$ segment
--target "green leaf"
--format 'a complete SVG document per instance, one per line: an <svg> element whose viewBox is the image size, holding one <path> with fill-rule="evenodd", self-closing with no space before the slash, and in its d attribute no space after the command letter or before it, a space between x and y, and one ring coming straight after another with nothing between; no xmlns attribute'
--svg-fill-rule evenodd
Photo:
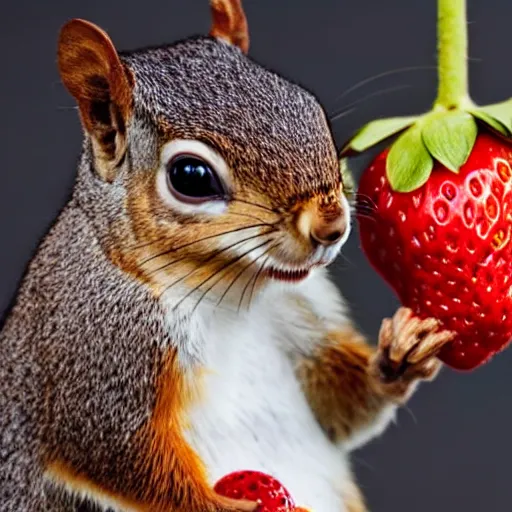
<svg viewBox="0 0 512 512"><path fill-rule="evenodd" d="M470 113L463 111L450 111L446 112L436 113L425 118L423 123L422 134L424 143L431 155L442 164L452 171L457 173L462 165L465 163L473 148L478 131L476 121Z"/></svg>
<svg viewBox="0 0 512 512"><path fill-rule="evenodd" d="M419 116L410 116L408 117L399 117L375 120L369 123L359 130L351 140L346 144L341 153L342 155L351 150L358 152L364 151L391 136L403 130L415 122Z"/></svg>
<svg viewBox="0 0 512 512"><path fill-rule="evenodd" d="M510 137L512 134L502 123L484 111L480 110L472 110L470 113L475 117L486 124L491 128L495 130L505 136Z"/></svg>
<svg viewBox="0 0 512 512"><path fill-rule="evenodd" d="M496 121L502 124L508 130L509 134L512 132L512 99L495 104L476 108L477 112L486 114Z"/></svg>
<svg viewBox="0 0 512 512"><path fill-rule="evenodd" d="M392 146L388 155L386 163L386 173L391 186L395 191L402 192L410 192L420 187L428 180L433 168L433 160L423 142L420 125L414 125L402 134Z"/></svg>
<svg viewBox="0 0 512 512"><path fill-rule="evenodd" d="M352 173L348 165L347 159L344 158L340 160L340 166L342 178L344 192L348 199L352 199L355 191L356 186L354 178Z"/></svg>

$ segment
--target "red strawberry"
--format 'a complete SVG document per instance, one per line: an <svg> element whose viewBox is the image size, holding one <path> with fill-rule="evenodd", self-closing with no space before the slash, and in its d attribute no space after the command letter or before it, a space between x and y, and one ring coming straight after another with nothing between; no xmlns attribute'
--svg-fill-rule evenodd
<svg viewBox="0 0 512 512"><path fill-rule="evenodd" d="M438 93L432 109L418 116L396 117L375 120L360 129L344 147L342 154L359 153L395 135L400 134L388 150L379 155L362 177L359 190L362 208L359 218L362 246L372 265L394 289L403 303L422 317L433 317L440 320L444 329L456 332L456 337L440 351L439 358L456 369L470 370L484 363L508 344L512 338L512 247L511 243L512 217L512 99L491 105L481 106L474 103L469 95L467 62L468 46L466 0L438 0Z"/></svg>
<svg viewBox="0 0 512 512"><path fill-rule="evenodd" d="M289 492L278 480L271 476L257 471L238 471L225 476L216 483L214 489L217 493L225 497L235 499L243 499L251 501L257 501L261 504L257 512L289 512L295 510L295 504Z"/></svg>
<svg viewBox="0 0 512 512"><path fill-rule="evenodd" d="M364 210L359 217L362 247L373 266L395 290L403 304L414 310L419 316L438 318L446 329L456 331L458 337L441 351L440 358L454 368L468 370L480 365L506 346L512 338L512 146L495 136L480 133L469 157L457 175L436 162L432 174L425 184L412 192L402 193L392 190L386 177L386 164L387 150L378 156L361 178L359 193Z"/></svg>

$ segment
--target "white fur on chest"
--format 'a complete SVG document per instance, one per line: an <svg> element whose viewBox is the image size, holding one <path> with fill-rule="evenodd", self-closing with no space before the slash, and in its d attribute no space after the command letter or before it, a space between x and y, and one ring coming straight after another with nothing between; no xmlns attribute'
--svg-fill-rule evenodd
<svg viewBox="0 0 512 512"><path fill-rule="evenodd" d="M283 337L300 335L296 329L283 333L283 317L280 323L275 322L276 315L286 315L283 306L269 298L267 303L264 299L245 317L217 310L213 315L197 320L189 332L194 335L194 351L201 356L201 365L206 370L203 398L188 414L190 426L185 435L206 466L212 484L225 474L242 469L259 470L275 475L290 491L299 505L309 507L315 512L343 512L342 492L349 478L347 463L342 452L327 440L312 414L295 377L291 361L283 350Z"/></svg>

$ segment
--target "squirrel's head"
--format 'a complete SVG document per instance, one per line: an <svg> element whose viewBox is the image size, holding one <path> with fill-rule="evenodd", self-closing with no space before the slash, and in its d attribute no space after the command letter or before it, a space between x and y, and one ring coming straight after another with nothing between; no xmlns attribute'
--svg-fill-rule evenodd
<svg viewBox="0 0 512 512"><path fill-rule="evenodd" d="M247 23L239 0L211 0L213 26L209 36L192 38L167 46L120 54L104 31L89 22L74 19L63 27L59 43L59 67L64 84L77 101L86 138L76 195L83 209L89 209L101 228L100 238L110 259L123 270L148 283L156 295L179 293L179 304L190 298L196 305L204 298L246 305L253 293L270 280L300 282L316 267L331 263L349 234L350 224L349 206L345 197L337 153L326 115L314 95L264 68L245 56L248 49Z"/></svg>

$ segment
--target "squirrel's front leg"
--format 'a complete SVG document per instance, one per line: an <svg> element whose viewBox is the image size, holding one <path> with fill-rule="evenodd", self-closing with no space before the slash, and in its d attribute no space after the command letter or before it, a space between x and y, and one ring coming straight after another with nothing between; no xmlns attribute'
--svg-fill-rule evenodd
<svg viewBox="0 0 512 512"><path fill-rule="evenodd" d="M433 319L421 320L415 317L409 309L400 308L392 319L385 319L380 330L378 347L374 348L365 342L361 334L351 327L335 332L329 333L323 343L310 355L301 360L298 367L298 374L305 393L318 420L333 441L341 443L350 450L362 445L372 437L381 433L393 417L395 409L409 398L420 380L431 380L437 375L442 363L435 357L442 346L453 338L452 332L440 331L438 322Z"/></svg>

